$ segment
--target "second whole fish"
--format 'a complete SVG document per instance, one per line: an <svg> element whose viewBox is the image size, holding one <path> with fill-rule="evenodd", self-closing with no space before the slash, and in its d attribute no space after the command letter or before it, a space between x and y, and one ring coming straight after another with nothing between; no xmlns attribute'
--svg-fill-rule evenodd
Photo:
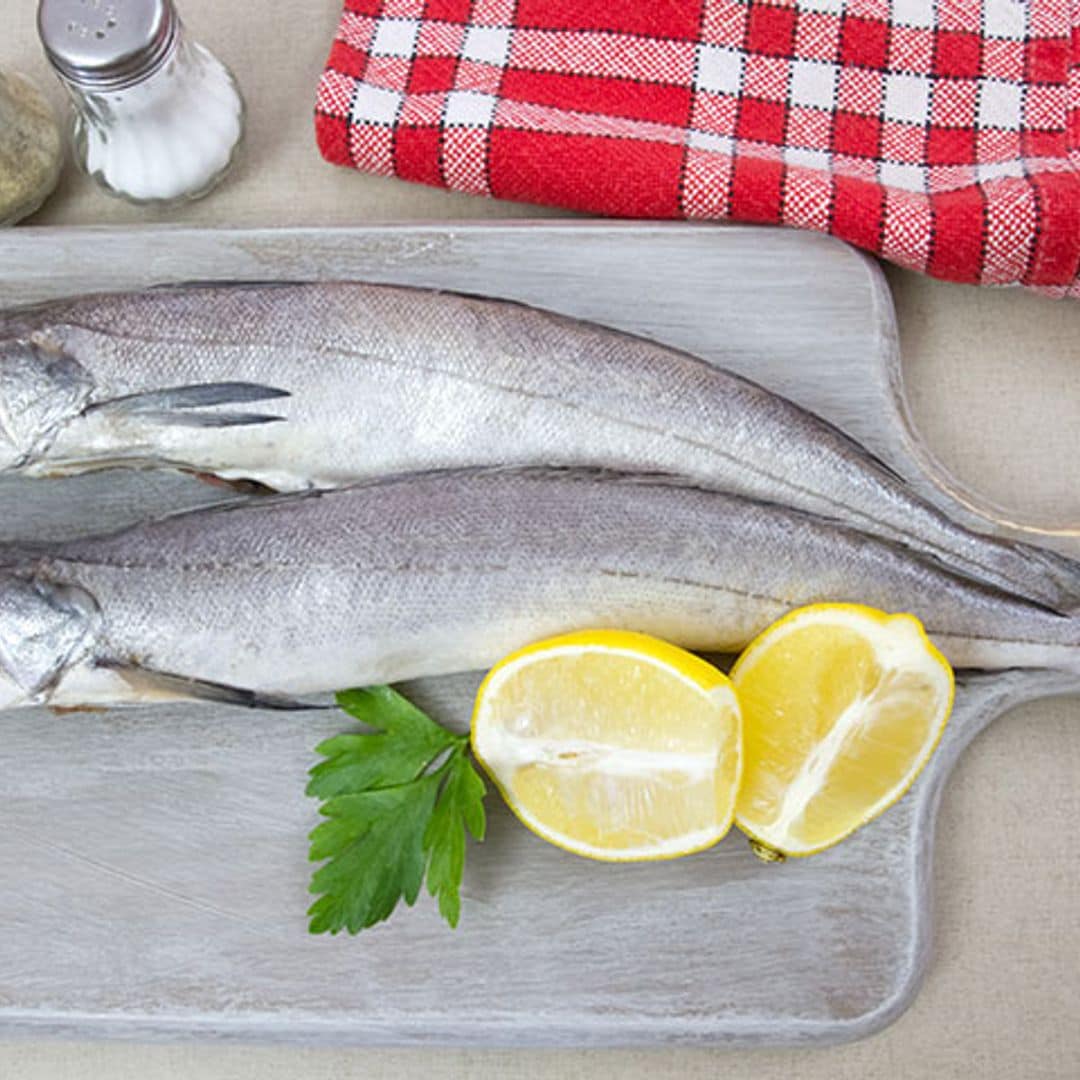
<svg viewBox="0 0 1080 1080"><path fill-rule="evenodd" d="M735 651L794 606L822 601L853 601L917 615L938 647L958 668L1057 668L1080 676L1080 619L1056 614L955 575L899 546L796 511L661 479L558 470L465 470L394 478L318 495L270 498L176 515L103 537L46 545L0 548L0 707L39 704L66 706L119 704L189 697L273 704L324 691L486 667L516 647L558 633L598 626L638 629L700 651Z"/></svg>
<svg viewBox="0 0 1080 1080"><path fill-rule="evenodd" d="M347 283L302 285L219 285L75 298L0 316L0 468L40 477L112 466L173 467L287 491L339 487L370 477L413 470L491 465L591 465L623 470L679 473L706 485L830 517L934 557L955 571L1064 612L1080 607L1080 565L1054 553L968 531L913 494L903 481L842 433L789 401L695 357L639 338L512 303L414 289Z"/></svg>

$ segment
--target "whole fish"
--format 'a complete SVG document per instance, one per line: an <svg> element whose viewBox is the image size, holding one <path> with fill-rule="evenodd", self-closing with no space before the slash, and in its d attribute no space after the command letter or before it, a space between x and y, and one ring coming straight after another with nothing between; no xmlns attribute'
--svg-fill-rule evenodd
<svg viewBox="0 0 1080 1080"><path fill-rule="evenodd" d="M680 473L706 485L828 516L934 556L956 571L1064 612L1080 607L1080 566L1053 553L968 531L916 496L902 480L841 432L782 397L692 356L645 340L516 304L408 288L322 283L305 285L208 286L84 297L0 316L0 467L38 476L113 466L169 466L288 491L344 486L367 477L407 471L482 465L590 465L624 470Z"/></svg>
<svg viewBox="0 0 1080 1080"><path fill-rule="evenodd" d="M557 633L598 626L637 629L701 651L736 651L786 610L815 601L853 601L916 614L954 665L983 668L1052 667L1080 672L1080 618L1062 616L955 575L897 545L800 512L663 479L563 470L464 470L391 479L319 495L272 498L175 515L105 536L25 549L0 547L0 706L44 702L65 706L200 697L258 703L348 687L484 667L518 646Z"/></svg>

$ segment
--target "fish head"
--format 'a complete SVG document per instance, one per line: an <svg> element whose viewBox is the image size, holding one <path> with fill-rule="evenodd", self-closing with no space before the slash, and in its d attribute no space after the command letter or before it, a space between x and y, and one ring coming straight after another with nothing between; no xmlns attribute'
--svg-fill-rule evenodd
<svg viewBox="0 0 1080 1080"><path fill-rule="evenodd" d="M0 571L0 708L45 703L66 673L91 655L101 630L101 613L93 597L82 588Z"/></svg>
<svg viewBox="0 0 1080 1080"><path fill-rule="evenodd" d="M0 472L20 469L35 462L46 452L51 441L62 427L80 414L89 402L94 388L92 377L77 360L57 348L26 338L18 337L0 340Z"/></svg>

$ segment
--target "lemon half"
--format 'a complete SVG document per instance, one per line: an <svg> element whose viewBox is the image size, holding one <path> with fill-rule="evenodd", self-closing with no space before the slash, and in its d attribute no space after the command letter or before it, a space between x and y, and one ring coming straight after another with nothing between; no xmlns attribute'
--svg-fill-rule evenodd
<svg viewBox="0 0 1080 1080"><path fill-rule="evenodd" d="M951 667L927 637L920 621L908 614L891 615L858 604L819 604L793 611L758 636L741 655L731 673L743 712L743 773L735 821L763 850L759 854L807 855L832 846L888 808L906 792L928 760L942 734L952 706L955 685Z"/></svg>
<svg viewBox="0 0 1080 1080"><path fill-rule="evenodd" d="M472 724L472 750L519 819L539 836L575 854L609 862L673 858L709 847L722 839L732 823L740 775L740 707L728 678L716 668L692 654L647 635L611 630L592 630L546 640L511 654L490 671L478 693Z"/></svg>

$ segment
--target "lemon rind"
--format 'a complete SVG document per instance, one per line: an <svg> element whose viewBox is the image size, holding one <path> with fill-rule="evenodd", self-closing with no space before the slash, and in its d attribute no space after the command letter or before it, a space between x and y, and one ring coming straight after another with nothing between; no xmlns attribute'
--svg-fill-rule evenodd
<svg viewBox="0 0 1080 1080"><path fill-rule="evenodd" d="M470 728L470 744L472 752L516 818L534 835L566 852L596 861L612 863L664 861L694 854L712 848L726 836L735 822L737 795L742 778L742 717L738 696L729 678L702 658L660 639L632 631L599 629L572 633L530 644L508 655L487 673L477 693ZM564 834L546 828L524 809L506 788L479 748L476 733L483 700L501 680L532 656L548 658L561 653L579 653L583 651L623 655L648 662L678 677L682 682L710 696L720 693L729 700L734 718L737 755L730 814L714 828L685 835L696 839L659 850L655 847L615 850L578 843Z"/></svg>
<svg viewBox="0 0 1080 1080"><path fill-rule="evenodd" d="M802 624L825 621L821 616L831 616L830 622L866 630L868 621L874 628L874 633L867 635L871 640L899 621L917 631L921 649L916 655L925 662L923 669L945 677L947 691L940 720L912 768L895 788L875 804L848 829L827 843L811 847L791 847L787 842L767 835L746 822L736 810L734 825L750 839L770 850L789 857L804 858L832 848L897 804L911 789L940 743L952 712L955 696L955 678L952 667L928 636L920 620L910 613L889 613L862 604L839 603L809 605L790 612L754 638L738 658L729 675L737 694L739 676L752 668L758 646L766 640L773 645Z"/></svg>

